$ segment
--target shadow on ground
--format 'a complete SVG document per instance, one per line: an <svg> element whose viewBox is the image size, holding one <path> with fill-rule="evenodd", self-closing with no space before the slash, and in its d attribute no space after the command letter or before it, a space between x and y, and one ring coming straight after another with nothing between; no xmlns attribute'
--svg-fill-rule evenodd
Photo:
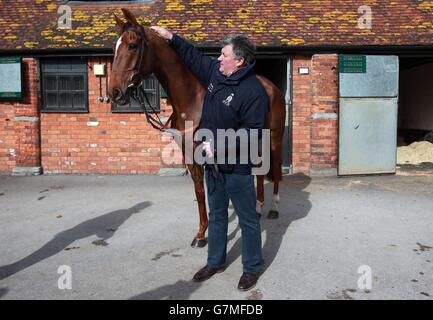
<svg viewBox="0 0 433 320"><path fill-rule="evenodd" d="M309 193L304 190L311 183L311 178L302 174L295 174L297 175L284 176L281 186L279 209L279 218L274 220L265 218L267 214L264 210L261 220L261 224L262 234L266 234L266 239L262 245L262 250L264 262L264 268L263 273L272 264L280 248L283 238L291 223L296 220L304 218L308 213L312 206L309 200ZM227 255L227 263L231 265L237 258L241 256L242 248L242 243L241 238L238 238L231 248ZM265 199L272 199L273 186L272 182L265 185ZM264 208L270 207L270 201L268 201ZM240 230L239 226L232 232L234 233ZM239 270L240 276L243 270ZM236 235L230 235L232 238Z"/></svg>
<svg viewBox="0 0 433 320"><path fill-rule="evenodd" d="M170 300L188 300L191 294L197 290L201 285L199 282L179 280L176 283L165 285L130 298L130 300L161 300L165 299Z"/></svg>
<svg viewBox="0 0 433 320"><path fill-rule="evenodd" d="M398 164L396 170L397 168L397 173L403 175L433 175L433 163L429 162L422 162L424 163L416 164Z"/></svg>
<svg viewBox="0 0 433 320"><path fill-rule="evenodd" d="M105 241L111 238L119 227L134 214L138 213L151 205L151 202L146 201L137 204L127 209L116 210L92 219L82 222L74 227L59 233L50 241L36 251L18 261L8 265L0 266L0 281L23 270L66 249L71 244L75 241L95 235L100 239L93 243L98 244L107 245Z"/></svg>
<svg viewBox="0 0 433 320"><path fill-rule="evenodd" d="M309 193L305 190L311 182L311 178L302 174L298 174L284 177L280 188L279 219L273 220L267 219L265 213L261 219L262 233L266 233L266 239L263 244L264 272L272 264L280 249L283 238L292 222L299 219L305 218L311 209L312 205L309 199ZM130 298L133 300L147 300L172 299L187 300L202 284L191 281L181 280L171 284L165 285ZM231 246L227 256L227 265L231 264L241 255L242 247L241 238L238 238L235 243ZM273 184L269 183L265 185L265 200L268 201L264 208L270 208L269 198L272 199ZM232 241L240 230L239 223L236 227L228 236L228 242ZM236 218L235 212L229 216L229 223L233 223ZM206 262L205 252L202 260ZM237 283L238 279L233 279L233 283ZM239 270L239 277L243 271Z"/></svg>
<svg viewBox="0 0 433 320"><path fill-rule="evenodd" d="M9 289L7 288L0 288L0 299L4 296L9 292Z"/></svg>

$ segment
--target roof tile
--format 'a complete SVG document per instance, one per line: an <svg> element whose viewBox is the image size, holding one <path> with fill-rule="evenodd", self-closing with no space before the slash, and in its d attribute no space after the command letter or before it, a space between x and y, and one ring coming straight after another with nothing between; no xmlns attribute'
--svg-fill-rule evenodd
<svg viewBox="0 0 433 320"><path fill-rule="evenodd" d="M372 17L372 30L359 28L358 24L364 12L358 0L333 1L327 0L270 0L266 1L246 0L219 1L213 0L157 0L152 3L120 4L91 4L69 3L72 10L72 29L59 29L57 22L61 15L56 10L66 1L54 0L22 0L10 1L0 0L0 50L66 48L111 48L119 34L113 18L113 13L121 15L120 7L126 7L136 14L140 23L148 22L169 28L197 44L204 46L218 46L221 38L224 34L241 32L249 35L258 46L268 45L301 47L305 46L328 45L340 46L349 45L433 45L433 1L411 0L386 1L382 0L365 0L362 4L371 7Z"/></svg>

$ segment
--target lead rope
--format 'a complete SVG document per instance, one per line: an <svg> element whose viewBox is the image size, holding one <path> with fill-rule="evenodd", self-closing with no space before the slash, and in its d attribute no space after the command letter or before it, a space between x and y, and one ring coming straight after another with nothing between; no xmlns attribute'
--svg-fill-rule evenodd
<svg viewBox="0 0 433 320"><path fill-rule="evenodd" d="M168 119L165 124L163 124L157 113L155 109L150 102L144 89L142 85L137 86L139 87L132 87L135 89L132 93L134 98L138 101L146 117L148 123L154 128L162 132L167 132L173 135L175 134L172 129L167 126L173 119L173 112ZM143 48L145 44L144 28L141 26L140 30L140 34L142 41L142 50L141 50L138 71L140 73L143 59ZM192 180L196 183L198 182L195 175L194 170L195 172L196 163L193 158L193 163L192 167L190 171ZM149 106L153 113L155 113L157 119L151 116L146 108L143 98L144 95L145 100Z"/></svg>
<svg viewBox="0 0 433 320"><path fill-rule="evenodd" d="M172 134L172 130L167 125L172 121L174 113L172 113L167 121L163 124L157 113L155 109L151 104L148 98L146 93L141 85L137 87L138 91L134 89L134 97L139 103L146 117L148 123L152 125L152 127L162 132L168 132ZM195 172L196 163L193 159L192 167L190 171L192 180L196 183L198 182ZM146 108L145 102L146 101L150 108L156 115L157 119L151 116ZM142 99L144 95L145 100Z"/></svg>
<svg viewBox="0 0 433 320"><path fill-rule="evenodd" d="M173 117L173 112L167 120L165 124L162 122L157 113L157 112L150 102L148 98L146 93L143 88L140 84L133 92L133 98L137 100L139 103L146 117L148 123L152 125L152 127L160 131L166 132L166 131L170 132L170 127L169 129L168 124L172 121ZM146 101L151 111L156 115L157 119L156 119L151 115L150 115L145 103ZM144 102L143 95L145 99L145 101Z"/></svg>

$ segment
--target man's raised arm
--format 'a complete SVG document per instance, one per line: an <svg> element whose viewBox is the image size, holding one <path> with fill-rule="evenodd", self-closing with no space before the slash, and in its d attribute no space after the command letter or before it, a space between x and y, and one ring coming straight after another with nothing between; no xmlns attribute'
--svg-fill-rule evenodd
<svg viewBox="0 0 433 320"><path fill-rule="evenodd" d="M209 83L211 74L215 65L218 61L212 59L201 52L197 49L190 43L179 36L175 34L164 28L156 26L152 26L151 29L155 31L159 36L169 41L171 46L179 55L185 63L191 70L199 79L207 87Z"/></svg>

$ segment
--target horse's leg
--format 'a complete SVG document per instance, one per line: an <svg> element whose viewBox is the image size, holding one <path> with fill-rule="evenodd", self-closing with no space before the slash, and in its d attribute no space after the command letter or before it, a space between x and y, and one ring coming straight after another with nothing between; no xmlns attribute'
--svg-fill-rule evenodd
<svg viewBox="0 0 433 320"><path fill-rule="evenodd" d="M188 165L192 177L194 182L194 188L198 206L200 223L199 224L199 230L196 235L191 244L192 247L196 247L200 248L206 246L207 242L205 235L208 225L207 208L206 210L205 196L203 175L203 171L202 167L198 165L192 166L193 165Z"/></svg>
<svg viewBox="0 0 433 320"><path fill-rule="evenodd" d="M256 176L257 180L256 182L257 184L257 194L256 211L259 216L260 217L261 217L263 205L264 205L264 176L262 175L258 175Z"/></svg>
<svg viewBox="0 0 433 320"><path fill-rule="evenodd" d="M272 154L272 163L271 163L273 174L273 181L274 185L272 199L272 207L268 213L268 219L277 219L279 216L279 208L278 206L280 198L279 195L279 185L282 173L281 162L281 144L276 144L276 147L271 150Z"/></svg>

